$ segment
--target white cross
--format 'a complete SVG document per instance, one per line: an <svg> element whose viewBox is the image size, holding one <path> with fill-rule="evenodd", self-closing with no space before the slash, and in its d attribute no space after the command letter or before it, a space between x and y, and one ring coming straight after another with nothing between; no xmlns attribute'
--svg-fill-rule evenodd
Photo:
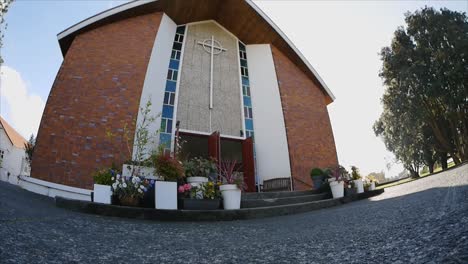
<svg viewBox="0 0 468 264"><path fill-rule="evenodd" d="M213 109L213 59L214 55L220 54L223 51L227 51L227 49L222 48L221 44L218 41L214 40L214 36L212 36L211 39L206 39L203 41L199 41L198 44L202 45L204 50L209 53L210 53L211 57L210 64L210 96L209 109Z"/></svg>

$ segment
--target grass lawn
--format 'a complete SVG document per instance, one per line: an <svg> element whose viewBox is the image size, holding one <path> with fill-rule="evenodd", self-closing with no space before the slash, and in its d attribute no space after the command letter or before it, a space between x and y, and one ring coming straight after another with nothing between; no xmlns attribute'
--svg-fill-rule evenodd
<svg viewBox="0 0 468 264"><path fill-rule="evenodd" d="M419 178L410 178L412 177L402 179L399 181L394 182L387 184L380 185L375 189L381 189L390 187L406 183L419 179L425 177L432 175L428 172L423 174L422 175L421 173ZM443 168L439 167L435 169L433 174L439 172L443 170L441 169ZM448 163L448 168L450 168L454 166L455 165L453 161L452 161Z"/></svg>

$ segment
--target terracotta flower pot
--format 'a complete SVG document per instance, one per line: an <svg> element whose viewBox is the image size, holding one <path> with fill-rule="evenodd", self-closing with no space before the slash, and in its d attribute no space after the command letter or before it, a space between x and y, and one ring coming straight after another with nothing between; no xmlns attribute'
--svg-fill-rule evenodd
<svg viewBox="0 0 468 264"><path fill-rule="evenodd" d="M124 197L120 197L120 201L121 205L126 206L131 206L135 207L139 205L139 199L138 197L128 196L122 196Z"/></svg>

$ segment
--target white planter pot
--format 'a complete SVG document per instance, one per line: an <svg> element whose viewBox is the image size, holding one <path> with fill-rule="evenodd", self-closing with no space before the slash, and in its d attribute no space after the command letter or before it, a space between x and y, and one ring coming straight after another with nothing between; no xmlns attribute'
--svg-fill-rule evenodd
<svg viewBox="0 0 468 264"><path fill-rule="evenodd" d="M375 182L371 182L369 189L370 191L375 190L376 186L375 187Z"/></svg>
<svg viewBox="0 0 468 264"><path fill-rule="evenodd" d="M138 176L146 178L156 177L155 174L155 168L150 167L138 166L135 165L123 164L122 171L122 177Z"/></svg>
<svg viewBox="0 0 468 264"><path fill-rule="evenodd" d="M222 185L220 186L220 190L222 194L223 200L223 205L224 209L229 210L236 209L240 209L241 197L241 190L234 184L225 184L227 185Z"/></svg>
<svg viewBox="0 0 468 264"><path fill-rule="evenodd" d="M362 179L360 179L352 181L354 182L357 190L357 193L363 193L364 191L364 187Z"/></svg>
<svg viewBox="0 0 468 264"><path fill-rule="evenodd" d="M193 187L197 187L201 185L202 183L206 183L208 182L208 178L206 177L197 176L193 177L187 177L187 183L188 183ZM203 199L203 192L200 190L201 191L197 191L196 196L197 199Z"/></svg>
<svg viewBox="0 0 468 264"><path fill-rule="evenodd" d="M108 185L94 184L94 191L93 196L94 198L94 202L99 203L107 204L111 204L111 194L112 196L111 186Z"/></svg>
<svg viewBox="0 0 468 264"><path fill-rule="evenodd" d="M177 210L177 182L157 181L155 183L155 209Z"/></svg>
<svg viewBox="0 0 468 264"><path fill-rule="evenodd" d="M332 192L333 198L340 198L344 196L344 183L343 181L337 182L339 181L333 181L329 183Z"/></svg>

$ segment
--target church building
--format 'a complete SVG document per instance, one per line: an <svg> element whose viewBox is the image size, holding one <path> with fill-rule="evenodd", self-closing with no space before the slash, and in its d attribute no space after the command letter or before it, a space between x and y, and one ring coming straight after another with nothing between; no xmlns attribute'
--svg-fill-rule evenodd
<svg viewBox="0 0 468 264"><path fill-rule="evenodd" d="M136 125L143 119L140 109L150 101L150 114L159 115L149 126L150 133L159 130L155 145L162 145L167 152L172 152L179 144L181 153L187 157L213 157L224 160L236 160L241 162L248 191L253 191L267 179L290 178L293 191L313 188L309 174L312 167L327 167L337 165L337 155L327 107L334 99L333 94L311 65L278 27L250 0L150 0L130 2L105 11L76 24L58 34L58 39L64 59L49 95L39 129L30 177L55 185L90 190L93 184L92 174L95 170L131 159L126 142L110 142L107 136L109 132L122 138L124 132L134 136ZM323 41L317 36L312 36L318 41Z"/></svg>

